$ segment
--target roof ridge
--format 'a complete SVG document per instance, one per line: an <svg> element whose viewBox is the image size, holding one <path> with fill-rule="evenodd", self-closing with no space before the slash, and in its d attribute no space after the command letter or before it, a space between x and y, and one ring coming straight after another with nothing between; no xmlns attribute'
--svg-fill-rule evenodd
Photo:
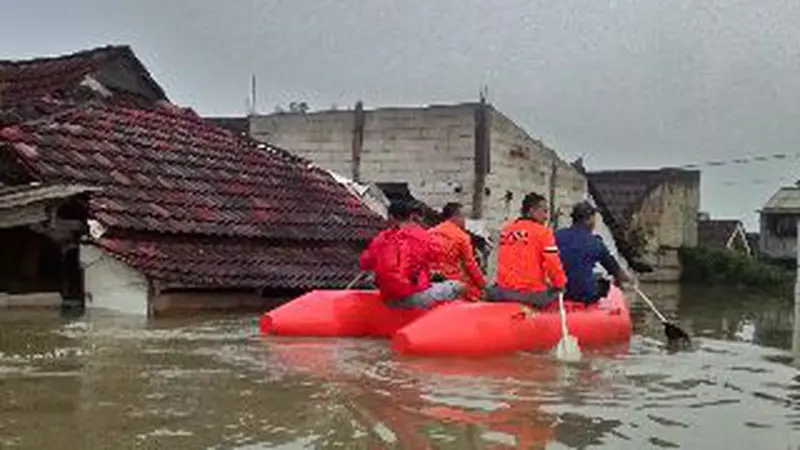
<svg viewBox="0 0 800 450"><path fill-rule="evenodd" d="M108 45L80 50L71 53L67 53L50 56L42 56L24 59L0 59L0 70L4 64L18 66L22 65L35 64L46 62L72 59L93 56L105 53L109 56L117 55L129 52L133 54L131 47L126 44L115 45L111 44Z"/></svg>

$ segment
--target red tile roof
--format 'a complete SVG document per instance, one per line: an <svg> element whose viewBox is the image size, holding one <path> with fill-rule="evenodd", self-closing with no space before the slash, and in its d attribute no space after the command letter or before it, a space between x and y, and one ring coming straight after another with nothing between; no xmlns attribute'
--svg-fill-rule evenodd
<svg viewBox="0 0 800 450"><path fill-rule="evenodd" d="M141 238L130 237L123 239L101 239L100 244L121 260L150 278L159 282L162 289L177 288L227 287L248 288L285 288L298 289L346 285L358 272L358 265L354 248L341 243L287 245L273 246L255 242L190 238L190 240Z"/></svg>
<svg viewBox="0 0 800 450"><path fill-rule="evenodd" d="M149 95L149 100L167 100L166 95L128 46L107 46L61 56L41 58L20 61L0 60L0 105L20 104L46 97L63 99L74 97L87 75L94 75L103 86L115 95L132 101L143 93L140 89L144 89ZM118 70L121 66L125 70L132 70L136 73L134 77L125 76ZM136 78L142 82L141 86L135 86Z"/></svg>
<svg viewBox="0 0 800 450"><path fill-rule="evenodd" d="M0 129L0 152L9 152L38 180L53 183L73 183L104 188L91 202L91 214L109 230L103 243L113 253L154 278L171 283L226 287L241 276L263 286L307 283L311 280L338 281L354 275L357 253L350 249L350 268L342 257L347 251L332 244L344 241L362 242L374 235L383 221L325 171L308 166L309 162L280 149L258 144L211 125L192 112L172 106L141 110L94 102L64 110L53 115ZM162 235L171 235L176 239L189 239L186 244L169 243ZM312 276L303 268L316 267L320 274ZM249 244L231 245L245 238ZM291 271L294 263L301 276ZM215 244L193 243L212 240Z"/></svg>

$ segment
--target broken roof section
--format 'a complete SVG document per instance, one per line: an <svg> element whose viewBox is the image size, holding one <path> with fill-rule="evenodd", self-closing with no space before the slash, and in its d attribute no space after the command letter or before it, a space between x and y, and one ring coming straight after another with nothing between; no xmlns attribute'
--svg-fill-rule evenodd
<svg viewBox="0 0 800 450"><path fill-rule="evenodd" d="M99 96L105 98L112 97L133 104L139 104L143 102L168 101L167 96L128 46L107 46L60 56L39 58L18 61L0 60L0 107L24 104L44 98L83 100Z"/></svg>

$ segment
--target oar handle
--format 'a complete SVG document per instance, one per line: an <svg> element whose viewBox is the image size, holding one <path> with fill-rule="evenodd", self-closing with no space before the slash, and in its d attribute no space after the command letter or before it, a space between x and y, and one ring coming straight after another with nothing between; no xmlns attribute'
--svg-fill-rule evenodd
<svg viewBox="0 0 800 450"><path fill-rule="evenodd" d="M563 292L560 292L558 297L560 317L562 333L562 338L568 335L568 331L566 319L566 311L564 301L564 296Z"/></svg>
<svg viewBox="0 0 800 450"><path fill-rule="evenodd" d="M345 290L349 290L357 283L362 279L366 272L362 271L346 286Z"/></svg>
<svg viewBox="0 0 800 450"><path fill-rule="evenodd" d="M662 323L667 323L667 319L663 315L656 307L653 303L647 296L644 292L642 292L638 285L634 284L633 287L634 291L638 294L641 299L645 301L645 302L656 315Z"/></svg>

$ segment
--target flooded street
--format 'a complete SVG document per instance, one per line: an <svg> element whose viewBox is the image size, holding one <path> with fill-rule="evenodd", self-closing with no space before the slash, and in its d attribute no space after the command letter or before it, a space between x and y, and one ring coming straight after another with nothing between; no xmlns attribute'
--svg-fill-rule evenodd
<svg viewBox="0 0 800 450"><path fill-rule="evenodd" d="M412 449L589 448L637 449L652 448L721 449L730 448L800 449L800 380L791 357L791 300L688 288L679 293L677 286L644 286L667 312L677 311L687 331L696 336L697 351L669 355L661 348L661 326L636 303L635 336L629 346L589 354L578 367L564 367L545 355L526 355L481 361L396 358L381 340L258 339L254 316L203 317L181 320L161 320L146 324L118 316L93 312L81 318L64 318L54 311L7 310L0 317L0 448L114 449L118 448L183 449L404 448Z"/></svg>

